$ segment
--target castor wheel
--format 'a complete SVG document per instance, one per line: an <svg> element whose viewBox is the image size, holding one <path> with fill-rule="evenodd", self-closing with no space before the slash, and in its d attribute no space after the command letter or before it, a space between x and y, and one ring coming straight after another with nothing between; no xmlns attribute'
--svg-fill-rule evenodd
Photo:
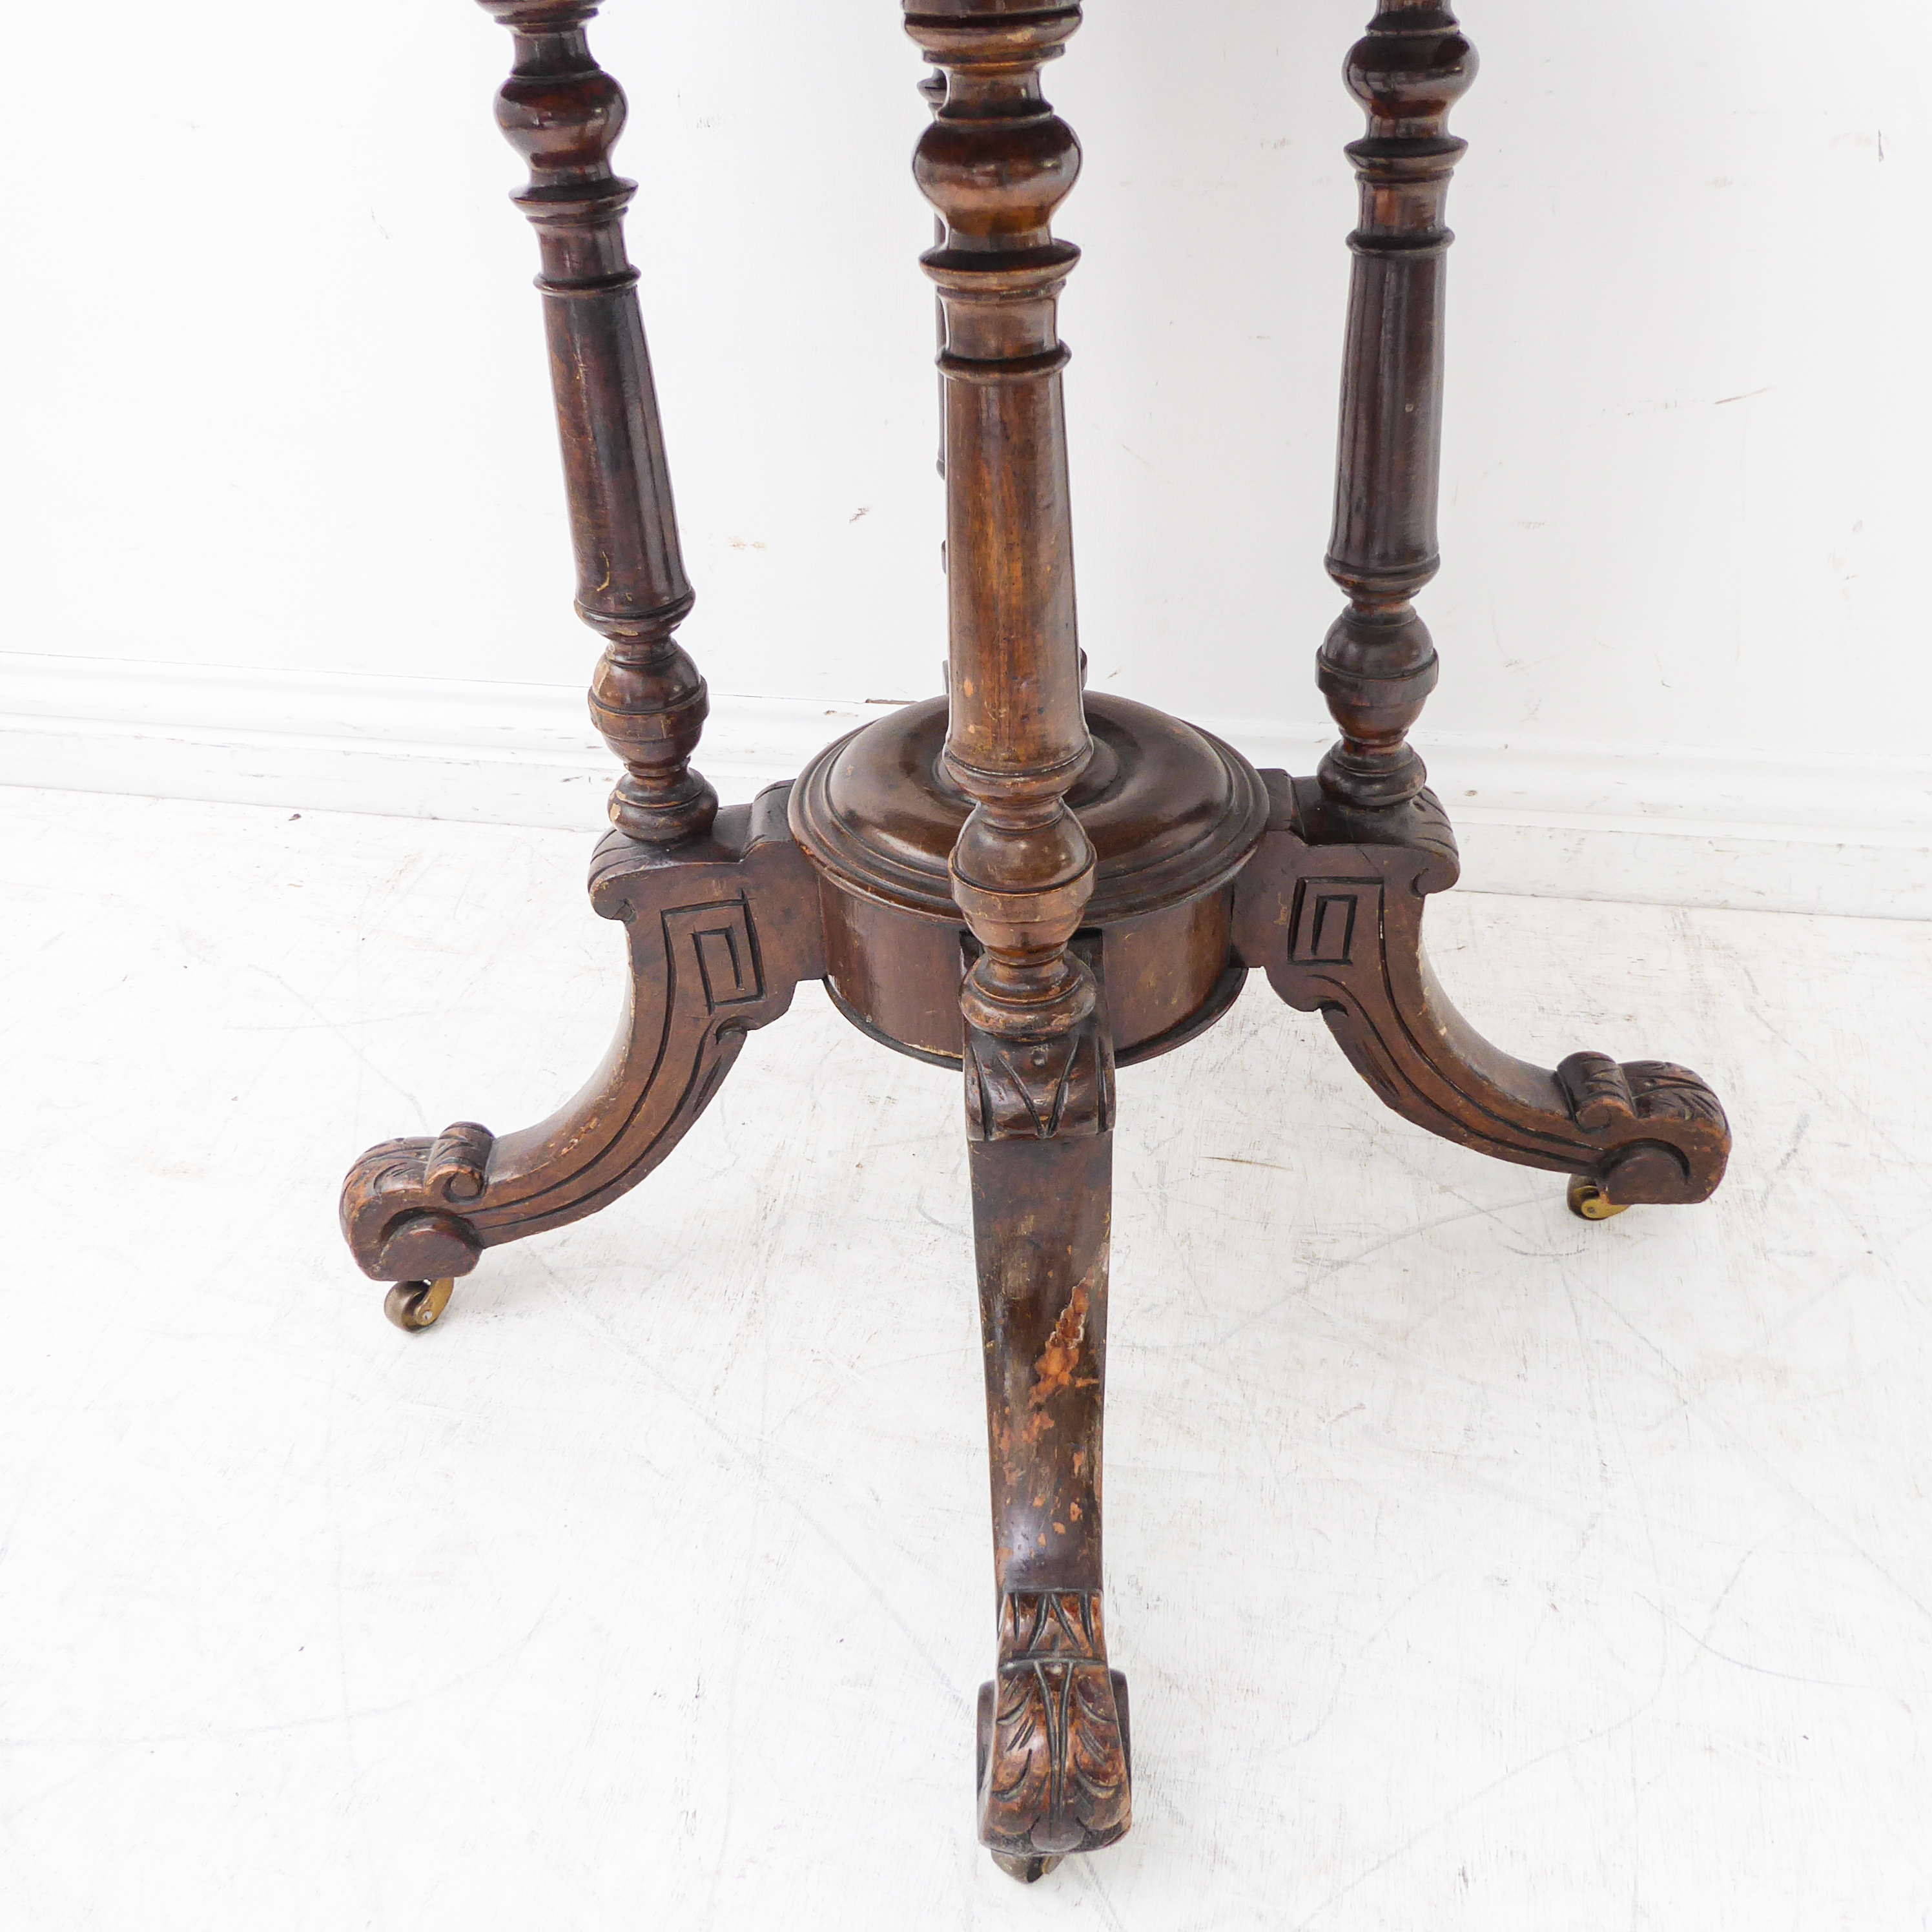
<svg viewBox="0 0 1932 1932"><path fill-rule="evenodd" d="M1032 1884L1056 1869L1064 1861L1060 1855L1014 1856L996 1852L992 1855L994 1864L1004 1873L1023 1883Z"/></svg>
<svg viewBox="0 0 1932 1932"><path fill-rule="evenodd" d="M447 1307L453 1292L454 1277L430 1282L420 1280L398 1282L390 1288L385 1298L384 1310L388 1321L406 1332L416 1333L434 1325Z"/></svg>
<svg viewBox="0 0 1932 1932"><path fill-rule="evenodd" d="M1605 1220L1627 1211L1627 1204L1612 1204L1594 1180L1585 1175L1572 1176L1568 1184L1566 1200L1569 1210L1578 1217L1594 1222Z"/></svg>

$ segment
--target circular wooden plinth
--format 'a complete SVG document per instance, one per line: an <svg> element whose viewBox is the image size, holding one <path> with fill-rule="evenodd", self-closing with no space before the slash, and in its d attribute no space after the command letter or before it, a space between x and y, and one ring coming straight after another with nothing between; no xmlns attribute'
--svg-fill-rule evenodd
<svg viewBox="0 0 1932 1932"><path fill-rule="evenodd" d="M1232 881L1265 830L1269 803L1260 776L1242 756L1209 734L1118 696L1089 695L1087 707L1095 756L1069 798L1096 852L1097 873L1085 926L1100 931L1117 1054L1124 1063L1149 1057L1193 1036L1226 1010L1241 981L1230 962ZM947 722L942 698L906 707L829 746L808 765L790 792L790 818L794 835L822 875L830 990L842 1010L867 1033L919 1058L956 1064L962 1049L958 992L971 940L952 898L948 859L972 802L946 776L940 760Z"/></svg>

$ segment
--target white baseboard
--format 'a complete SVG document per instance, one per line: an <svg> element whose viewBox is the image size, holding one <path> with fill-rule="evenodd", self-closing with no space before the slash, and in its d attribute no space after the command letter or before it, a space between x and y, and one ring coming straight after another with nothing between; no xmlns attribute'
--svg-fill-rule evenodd
<svg viewBox="0 0 1932 1932"><path fill-rule="evenodd" d="M0 784L594 830L601 827L614 762L590 725L581 690L556 686L275 671L0 653ZM1416 738L1460 835L1466 887L1484 891L1854 916L1932 918L1932 761L1866 760L1822 753L1798 760L1670 748L1503 740L1421 731ZM827 740L879 713L876 705L715 694L700 766L728 801L792 773ZM1203 719L1259 764L1311 772L1330 734L1318 722Z"/></svg>

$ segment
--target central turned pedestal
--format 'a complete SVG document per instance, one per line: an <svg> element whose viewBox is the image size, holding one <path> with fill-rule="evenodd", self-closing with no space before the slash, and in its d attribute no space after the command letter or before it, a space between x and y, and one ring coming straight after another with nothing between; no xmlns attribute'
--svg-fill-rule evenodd
<svg viewBox="0 0 1932 1932"><path fill-rule="evenodd" d="M1545 1071L1492 1048L1443 999L1421 948L1424 898L1455 882L1454 840L1407 736L1438 676L1436 650L1412 600L1436 572L1448 182L1464 146L1446 128L1476 60L1445 7L1387 0L1346 67L1369 130L1348 151L1360 182L1330 570L1348 602L1317 653L1317 676L1341 735L1314 778L1261 771L1211 735L1124 698L1084 695L1076 621L1057 296L1078 256L1050 226L1078 170L1078 145L1042 97L1040 74L1079 26L1079 8L1010 0L907 0L907 27L936 73L914 170L940 220L923 266L939 291L948 511L950 689L830 746L794 783L725 811L691 764L707 710L705 686L676 634L692 607L622 215L635 189L609 169L625 102L586 46L593 0L482 0L516 44L498 118L532 171L517 200L536 227L583 618L606 639L590 709L624 768L590 871L592 907L626 928L632 994L609 1054L576 1100L539 1125L500 1138L476 1122L372 1148L352 1168L341 1198L344 1233L400 1327L429 1327L486 1249L564 1225L610 1204L661 1163L709 1102L750 1030L779 1017L809 979L874 1040L963 1071L989 1429L997 1665L978 1702L976 1796L981 1840L1021 1879L1118 1840L1131 1823L1131 1750L1126 1682L1108 1666L1102 1611L1102 1452L1115 1065L1181 1046L1225 1013L1256 968L1290 1004L1322 1013L1350 1060L1389 1107L1474 1150L1569 1177L1569 1204L1586 1218L1708 1197L1724 1174L1730 1134L1716 1097L1684 1069L1580 1052Z"/></svg>
<svg viewBox="0 0 1932 1932"><path fill-rule="evenodd" d="M1268 794L1259 774L1238 753L1208 734L1124 698L1093 697L1085 705L1093 757L1066 798L1095 851L1094 884L1082 923L1105 934L1110 1011L1118 1063L1150 1058L1192 1037L1232 1004L1246 975L1232 959L1232 879L1260 842L1269 820ZM962 1056L962 977L980 950L953 898L949 861L974 804L944 769L946 704L938 699L905 708L830 746L808 766L790 793L790 830L826 880L823 897L827 991L850 1018L874 1037L922 1058L957 1065Z"/></svg>

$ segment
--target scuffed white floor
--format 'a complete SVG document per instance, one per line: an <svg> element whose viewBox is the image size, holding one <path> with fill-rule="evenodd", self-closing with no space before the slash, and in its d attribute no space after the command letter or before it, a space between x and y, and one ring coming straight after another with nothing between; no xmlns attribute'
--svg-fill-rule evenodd
<svg viewBox="0 0 1932 1932"><path fill-rule="evenodd" d="M1560 1182L1445 1146L1382 1111L1314 1020L1280 1007L1259 981L1204 1042L1121 1078L1107 1499L1111 1636L1133 1688L1136 1826L1125 1845L1024 1891L973 1843L970 1708L993 1652L980 1376L957 1082L865 1041L808 987L788 1021L754 1037L711 1112L657 1177L601 1217L490 1256L432 1334L394 1331L334 1229L339 1174L366 1142L476 1117L503 1131L547 1112L591 1070L617 1008L620 941L583 898L588 841L559 833L0 790L0 1091L5 1093L0 1348L0 1918L18 1932L871 1928L1892 1928L1932 1924L1932 1523L1924 1474L1932 1459L1932 926L1451 895L1431 915L1441 976L1492 1037L1545 1064L1576 1047L1685 1060L1725 1096L1739 1149L1717 1202L1585 1226L1563 1211Z"/></svg>

